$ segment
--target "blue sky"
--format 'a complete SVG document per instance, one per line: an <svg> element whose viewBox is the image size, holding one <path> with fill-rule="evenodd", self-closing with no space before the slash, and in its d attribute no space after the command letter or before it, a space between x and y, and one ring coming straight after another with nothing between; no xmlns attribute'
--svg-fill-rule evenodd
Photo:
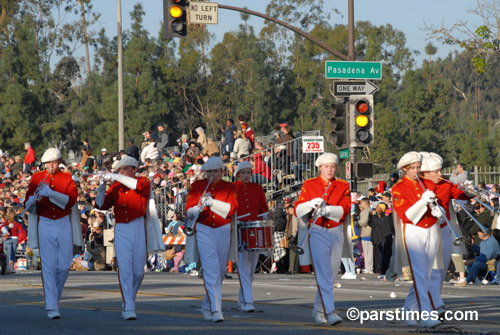
<svg viewBox="0 0 500 335"><path fill-rule="evenodd" d="M416 59L419 64L425 56L424 47L430 41L438 48L437 57L446 57L450 51L455 50L447 46L442 46L437 41L428 40L426 32L421 29L426 25L444 26L449 27L458 21L467 21L476 26L482 23L479 18L466 11L475 8L476 1L470 0L419 0L415 1L401 0L354 0L355 6L355 20L369 21L376 25L390 24L396 29L404 32L407 39L407 45L410 49L420 51L422 55ZM136 3L141 2L146 13L143 26L155 37L160 29L160 23L163 19L163 0L121 0L123 28L130 29L130 13ZM93 0L94 10L102 14L98 27L104 27L110 37L116 35L117 0ZM225 32L235 30L242 21L238 12L219 9L219 25L208 25L210 31L214 33L217 41L221 40ZM218 2L224 4L247 8L260 12L264 12L269 0L227 0ZM343 17L333 14L331 24L347 24L347 6L348 0L323 0L331 7L335 7L342 13ZM264 20L256 17L251 17L249 23L258 32L263 25Z"/></svg>

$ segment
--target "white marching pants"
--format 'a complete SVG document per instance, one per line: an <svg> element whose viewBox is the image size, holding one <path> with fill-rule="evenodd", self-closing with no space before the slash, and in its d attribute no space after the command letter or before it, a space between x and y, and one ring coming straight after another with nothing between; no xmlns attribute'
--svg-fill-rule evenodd
<svg viewBox="0 0 500 335"><path fill-rule="evenodd" d="M323 311L326 315L335 311L333 288L334 286L334 278L339 271L344 240L343 239L343 224L330 229L315 225L311 230L309 237L309 243L318 289L314 304L314 309L320 312Z"/></svg>
<svg viewBox="0 0 500 335"><path fill-rule="evenodd" d="M221 312L222 296L221 288L225 273L228 260L230 241L230 224L215 228L212 228L197 222L196 227L196 233L197 245L201 261L203 272L203 277L206 294L201 308L213 312Z"/></svg>
<svg viewBox="0 0 500 335"><path fill-rule="evenodd" d="M251 252L245 251L243 252L239 252L238 263L238 272L240 284L239 298L238 300L239 304L248 303L253 303L253 299L252 284L254 277L256 266L259 258L260 252Z"/></svg>
<svg viewBox="0 0 500 335"><path fill-rule="evenodd" d="M441 295L443 281L444 281L451 258L452 247L453 239L452 233L448 225L447 225L441 229L442 254L444 269L432 269L430 280L429 289L429 293L431 297L431 303L434 309L444 305L444 302Z"/></svg>
<svg viewBox="0 0 500 335"><path fill-rule="evenodd" d="M61 298L64 285L67 279L73 259L73 243L71 226L69 216L54 220L45 217L39 216L38 233L39 251L42 264L42 279L45 297L46 310L58 310L58 303Z"/></svg>
<svg viewBox="0 0 500 335"><path fill-rule="evenodd" d="M146 245L145 224L144 217L139 217L128 223L117 223L115 226L115 238L114 242L116 259L118 264L118 274L121 293L123 302L122 307L122 311L135 311L135 301L137 292L142 282L144 274L144 268L147 260Z"/></svg>
<svg viewBox="0 0 500 335"><path fill-rule="evenodd" d="M429 293L430 277L436 254L439 248L439 231L440 227L437 222L432 227L427 229L416 226L412 224L404 224L403 229L404 243L407 251L413 282L406 299L404 307L406 311L418 311L421 313L424 311L430 312L433 310Z"/></svg>

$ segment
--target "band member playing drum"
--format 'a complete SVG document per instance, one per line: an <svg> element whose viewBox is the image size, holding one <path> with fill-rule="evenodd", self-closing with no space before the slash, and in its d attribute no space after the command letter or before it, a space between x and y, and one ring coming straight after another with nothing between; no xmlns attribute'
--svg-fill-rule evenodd
<svg viewBox="0 0 500 335"><path fill-rule="evenodd" d="M122 319L127 320L136 320L135 306L136 294L142 282L147 258L147 251L151 252L165 250L161 237L161 229L156 215L152 198L150 181L144 177L135 177L139 163L135 158L128 156L123 156L113 167L116 173L108 173L102 178L96 199L96 204L100 209L107 210L113 207L116 222L114 231L115 235L114 242L116 258L118 265L118 274L123 303L122 308ZM114 181L107 192L106 191L106 181Z"/></svg>
<svg viewBox="0 0 500 335"><path fill-rule="evenodd" d="M405 301L405 311L418 311L420 316L420 327L433 327L442 323L437 319L428 317L433 309L428 295L431 271L433 267L438 266L443 257L436 257L440 246L440 228L436 218L441 214L439 208L435 207L431 210L430 206L435 200L435 193L430 190L425 190L419 181L418 176L421 167L422 155L416 152L409 152L404 154L398 163L397 168L404 170L404 177L393 186L393 208L401 222L396 222L397 230L402 231L402 242L406 251L408 264L410 266L413 284ZM417 325L417 320L405 320L408 325Z"/></svg>
<svg viewBox="0 0 500 335"><path fill-rule="evenodd" d="M457 237L452 232L447 222L453 225L455 232L460 232L460 228L456 223L456 217L451 203L451 199L455 199L468 200L470 197L461 190L454 184L442 179L441 176L441 170L443 162L442 157L435 153L420 152L423 158L421 168L422 180L426 189L433 191L436 194L437 202L441 207L446 215L446 219L440 219L442 253L443 261L443 269L432 269L429 287L429 292L431 299L431 305L441 316L445 311L445 306L441 294L442 286L451 258L452 249L460 248L456 253L465 254L466 250L463 243L459 246L453 246L453 242Z"/></svg>
<svg viewBox="0 0 500 335"><path fill-rule="evenodd" d="M263 188L258 184L250 182L252 175L252 164L248 161L242 161L237 167L235 174L238 180L234 183L237 189L239 209L238 210L238 216L245 216L238 220L244 222L248 222L268 219L268 208ZM260 253L258 252L246 250L240 250L238 261L238 272L240 283L240 288L238 305L241 310L247 312L253 312L255 309L253 305L253 301L252 284L256 267Z"/></svg>
<svg viewBox="0 0 500 335"><path fill-rule="evenodd" d="M231 217L238 207L236 187L232 183L221 180L224 168L223 160L218 157L212 157L200 168L207 174L207 179L197 181L193 183L186 200L186 212L187 220L193 220L199 212L194 228L197 248L200 256L206 293L202 306L202 313L205 320L211 320L215 322L223 321L221 288L228 260L231 237Z"/></svg>
<svg viewBox="0 0 500 335"><path fill-rule="evenodd" d="M295 203L295 212L298 219L302 220L306 219L310 226L309 235L309 250L312 258L318 289L314 305L313 316L317 323L334 325L343 321L335 312L333 288L335 276L338 272L343 251L345 219L350 218L351 199L349 185L346 181L334 178L339 161L338 157L332 153L324 153L317 158L316 164L320 172L320 176L305 181L298 199ZM313 224L312 219L313 215L319 217ZM299 230L304 229L299 221ZM300 235L304 235L299 232L299 241L301 241Z"/></svg>
<svg viewBox="0 0 500 335"><path fill-rule="evenodd" d="M45 151L41 160L45 165L46 170L33 174L26 195L25 206L30 207L31 202L36 201L36 210L31 209L31 214L29 218L29 247L39 249L42 266L42 278L47 314L50 319L60 319L58 303L61 298L64 285L67 279L73 259L73 244L81 246L82 242L81 230L79 222L79 216L75 205L78 194L76 185L72 178L71 173L59 171L59 165L62 161L60 149L50 148ZM74 207L76 215L71 215Z"/></svg>

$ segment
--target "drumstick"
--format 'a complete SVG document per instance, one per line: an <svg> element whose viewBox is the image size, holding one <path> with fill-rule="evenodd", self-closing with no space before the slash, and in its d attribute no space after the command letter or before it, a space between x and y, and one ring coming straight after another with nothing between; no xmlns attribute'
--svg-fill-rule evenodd
<svg viewBox="0 0 500 335"><path fill-rule="evenodd" d="M266 213L262 213L256 216L261 217L269 214L269 212L264 212Z"/></svg>
<svg viewBox="0 0 500 335"><path fill-rule="evenodd" d="M249 213L236 217L236 219L240 219L251 215L251 213Z"/></svg>

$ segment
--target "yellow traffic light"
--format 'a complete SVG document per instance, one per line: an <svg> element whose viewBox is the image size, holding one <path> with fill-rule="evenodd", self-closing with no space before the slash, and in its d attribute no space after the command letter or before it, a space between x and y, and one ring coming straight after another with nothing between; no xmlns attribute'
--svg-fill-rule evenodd
<svg viewBox="0 0 500 335"><path fill-rule="evenodd" d="M170 8L170 15L174 18L179 18L183 13L183 11L181 7L177 5L175 5Z"/></svg>

